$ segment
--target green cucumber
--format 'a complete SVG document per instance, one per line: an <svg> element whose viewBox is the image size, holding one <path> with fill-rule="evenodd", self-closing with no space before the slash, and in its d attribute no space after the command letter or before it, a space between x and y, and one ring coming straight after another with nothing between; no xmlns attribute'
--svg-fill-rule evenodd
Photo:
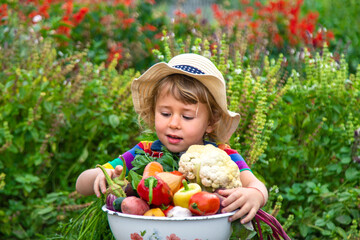
<svg viewBox="0 0 360 240"><path fill-rule="evenodd" d="M113 202L113 204L115 211L121 212L121 205L123 201L125 198L126 197L120 197L116 198Z"/></svg>

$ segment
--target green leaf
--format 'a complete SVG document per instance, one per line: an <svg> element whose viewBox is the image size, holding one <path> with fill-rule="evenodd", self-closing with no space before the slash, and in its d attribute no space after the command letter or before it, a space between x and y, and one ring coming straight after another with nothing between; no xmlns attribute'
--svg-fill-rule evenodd
<svg viewBox="0 0 360 240"><path fill-rule="evenodd" d="M38 211L34 211L39 215L44 215L49 213L53 211L55 209L51 206L50 206L48 207L47 207L40 209Z"/></svg>
<svg viewBox="0 0 360 240"><path fill-rule="evenodd" d="M321 219L317 219L315 222L315 225L321 227L325 226L326 222L325 224L325 220L320 218Z"/></svg>
<svg viewBox="0 0 360 240"><path fill-rule="evenodd" d="M86 162L84 161L88 158L88 154L89 155L87 146L85 146L82 151L82 152L77 161L80 163Z"/></svg>
<svg viewBox="0 0 360 240"><path fill-rule="evenodd" d="M132 170L130 170L128 175L130 183L131 183L132 188L136 191L137 187L140 182L142 178L142 175L141 175L137 173Z"/></svg>
<svg viewBox="0 0 360 240"><path fill-rule="evenodd" d="M15 175L15 180L20 183L34 183L39 181L40 180L39 177L36 176L28 173L26 174L21 174Z"/></svg>
<svg viewBox="0 0 360 240"><path fill-rule="evenodd" d="M132 170L137 173L142 175L145 167L146 167L147 164L153 161L155 161L155 159L150 156L141 149L135 149L135 154L137 154L132 162L133 167Z"/></svg>
<svg viewBox="0 0 360 240"><path fill-rule="evenodd" d="M18 151L17 147L13 144L12 143L8 149L8 151L9 151L15 154L19 152Z"/></svg>
<svg viewBox="0 0 360 240"><path fill-rule="evenodd" d="M43 101L43 107L45 108L46 112L51 113L53 105L51 102L47 101Z"/></svg>
<svg viewBox="0 0 360 240"><path fill-rule="evenodd" d="M321 231L322 234L326 236L330 236L331 235L331 231L327 230L323 230L325 231Z"/></svg>
<svg viewBox="0 0 360 240"><path fill-rule="evenodd" d="M358 177L359 172L354 168L350 167L352 168L347 169L345 173L345 176L347 180L351 181L357 179Z"/></svg>
<svg viewBox="0 0 360 240"><path fill-rule="evenodd" d="M157 160L163 167L165 172L166 171L173 171L178 169L178 164L179 158L174 154L173 154L170 152L163 146L162 149L163 155Z"/></svg>
<svg viewBox="0 0 360 240"><path fill-rule="evenodd" d="M346 215L341 215L335 218L337 222L341 223L339 224L349 225L351 222L352 221L350 216Z"/></svg>
<svg viewBox="0 0 360 240"><path fill-rule="evenodd" d="M302 128L306 127L310 122L310 115L307 115L302 124Z"/></svg>
<svg viewBox="0 0 360 240"><path fill-rule="evenodd" d="M344 164L349 164L351 161L351 157L347 156L345 157L341 157L341 163Z"/></svg>
<svg viewBox="0 0 360 240"><path fill-rule="evenodd" d="M14 81L8 81L5 85L5 89L4 87L5 90L13 85Z"/></svg>
<svg viewBox="0 0 360 240"><path fill-rule="evenodd" d="M336 228L334 227L336 227L334 223L330 221L331 222L327 222L326 224L327 228L332 230Z"/></svg>
<svg viewBox="0 0 360 240"><path fill-rule="evenodd" d="M32 129L31 127L30 132L34 140L37 141L39 139L39 135L37 131L37 129L33 128Z"/></svg>
<svg viewBox="0 0 360 240"><path fill-rule="evenodd" d="M88 111L88 109L87 108L84 108L80 109L80 110L76 112L76 117L79 118L85 115Z"/></svg>
<svg viewBox="0 0 360 240"><path fill-rule="evenodd" d="M43 82L41 85L41 91L44 91L47 87L49 85L49 81L45 81L47 82Z"/></svg>
<svg viewBox="0 0 360 240"><path fill-rule="evenodd" d="M341 237L344 239L347 239L347 235L348 236L346 232L341 228L340 227L336 227L335 229L338 234L342 236Z"/></svg>
<svg viewBox="0 0 360 240"><path fill-rule="evenodd" d="M350 153L351 151L352 150L348 147L345 146L341 147L340 152L341 153Z"/></svg>
<svg viewBox="0 0 360 240"><path fill-rule="evenodd" d="M119 125L120 121L117 115L112 114L112 115L109 116L109 122L112 127L115 128Z"/></svg>
<svg viewBox="0 0 360 240"><path fill-rule="evenodd" d="M306 237L307 236L309 231L309 227L304 224L300 224L299 228L301 236L304 237Z"/></svg>

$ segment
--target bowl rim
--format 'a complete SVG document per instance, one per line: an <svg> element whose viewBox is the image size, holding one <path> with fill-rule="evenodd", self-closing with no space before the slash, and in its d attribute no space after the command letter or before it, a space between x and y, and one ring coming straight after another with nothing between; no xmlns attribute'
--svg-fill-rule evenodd
<svg viewBox="0 0 360 240"><path fill-rule="evenodd" d="M113 215L125 218L139 219L143 220L147 220L168 221L185 221L183 220L195 221L213 219L223 218L228 217L234 215L236 211L231 212L227 213L223 213L205 216L201 216L183 217L155 217L138 215L128 214L123 213L107 209L106 205L103 205L101 209L109 215Z"/></svg>

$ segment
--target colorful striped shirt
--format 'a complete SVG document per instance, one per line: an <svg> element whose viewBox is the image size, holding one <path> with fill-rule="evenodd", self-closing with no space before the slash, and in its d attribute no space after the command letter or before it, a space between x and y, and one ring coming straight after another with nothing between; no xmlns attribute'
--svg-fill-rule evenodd
<svg viewBox="0 0 360 240"><path fill-rule="evenodd" d="M159 140L154 141L141 141L134 147L128 151L121 155L125 159L126 165L129 171L133 167L132 162L136 155L135 149L140 149L144 151L153 157L159 158L163 155L161 149L163 145ZM231 149L229 145L225 144L220 144L218 145L212 142L205 141L204 144L211 144L225 151L230 157L238 166L240 171L249 170L251 171L249 167L245 161L239 153L235 150ZM122 165L122 161L119 157L103 165L105 168L114 169L118 165Z"/></svg>

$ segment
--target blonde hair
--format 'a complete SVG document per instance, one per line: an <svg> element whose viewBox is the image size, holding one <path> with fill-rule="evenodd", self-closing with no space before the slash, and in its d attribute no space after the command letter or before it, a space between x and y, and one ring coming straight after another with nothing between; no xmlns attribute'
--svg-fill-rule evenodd
<svg viewBox="0 0 360 240"><path fill-rule="evenodd" d="M194 78L181 74L174 74L167 76L156 83L151 93L144 101L149 104L144 104L143 108L139 110L139 121L143 120L146 125L151 129L154 130L155 122L155 108L157 100L160 94L166 88L168 93L175 97L175 99L182 102L186 104L193 104L202 103L206 105L209 113L209 117L210 123L216 129L212 132L207 134L209 140L222 141L222 139L219 139L219 120L221 119L223 112L208 89L199 81Z"/></svg>

